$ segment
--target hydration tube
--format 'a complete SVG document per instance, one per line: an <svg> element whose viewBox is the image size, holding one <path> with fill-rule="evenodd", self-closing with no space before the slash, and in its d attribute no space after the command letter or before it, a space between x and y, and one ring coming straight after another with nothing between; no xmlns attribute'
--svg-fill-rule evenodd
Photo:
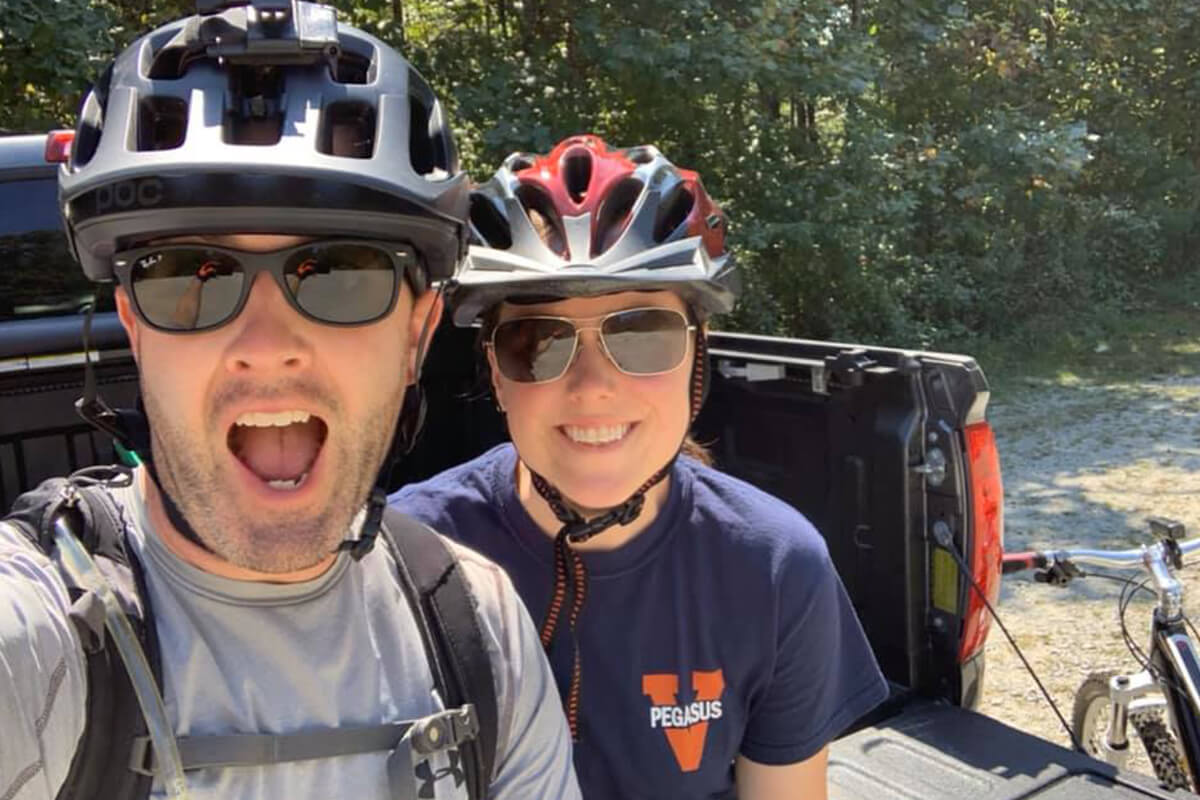
<svg viewBox="0 0 1200 800"><path fill-rule="evenodd" d="M147 725L158 766L158 776L170 800L187 800L188 796L184 772L176 741L150 666L129 622L116 597L91 557L78 540L63 509L54 515L52 524L54 539L61 555L61 562L70 576L79 586L96 594L102 601L105 612L105 625L126 668ZM69 489L63 505L74 508L78 498L73 489Z"/></svg>

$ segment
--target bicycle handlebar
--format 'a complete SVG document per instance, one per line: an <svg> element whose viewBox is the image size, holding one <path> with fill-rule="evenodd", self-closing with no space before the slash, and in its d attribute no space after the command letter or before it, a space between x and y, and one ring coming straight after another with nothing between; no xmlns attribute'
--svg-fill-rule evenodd
<svg viewBox="0 0 1200 800"><path fill-rule="evenodd" d="M1150 558L1163 558L1162 541L1138 548L1121 550L1084 549L1071 549L1006 553L1002 559L1002 574L1009 574L1035 568L1044 568L1062 563L1117 568L1141 567L1148 568ZM1175 543L1184 559L1200 550L1200 536Z"/></svg>

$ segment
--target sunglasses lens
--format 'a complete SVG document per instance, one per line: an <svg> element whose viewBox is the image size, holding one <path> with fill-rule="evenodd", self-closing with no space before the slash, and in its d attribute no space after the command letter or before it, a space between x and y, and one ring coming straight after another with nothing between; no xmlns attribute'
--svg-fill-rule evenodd
<svg viewBox="0 0 1200 800"><path fill-rule="evenodd" d="M396 256L380 247L362 244L346 244L330 243L300 249L290 257L284 269L286 285L300 307L317 319L330 323L353 324L371 322L384 316L393 305L399 285L397 263L403 269L417 264L415 252L404 246L396 246L393 251Z"/></svg>
<svg viewBox="0 0 1200 800"><path fill-rule="evenodd" d="M610 315L603 322L601 332L606 349L622 371L635 375L646 375L668 372L678 367L686 356L688 344L688 321L683 315L668 309L635 309Z"/></svg>
<svg viewBox="0 0 1200 800"><path fill-rule="evenodd" d="M225 254L203 248L177 247L145 253L136 259L130 273L131 293L142 314L152 325L169 330L200 330L218 325L227 320L236 310L244 282L244 275L240 263Z"/></svg>
<svg viewBox="0 0 1200 800"><path fill-rule="evenodd" d="M560 377L568 368L573 354L575 341L575 329L570 323L559 319L536 317L507 320L496 327L493 338L493 345L498 366L502 374L509 380L526 383L548 381Z"/></svg>

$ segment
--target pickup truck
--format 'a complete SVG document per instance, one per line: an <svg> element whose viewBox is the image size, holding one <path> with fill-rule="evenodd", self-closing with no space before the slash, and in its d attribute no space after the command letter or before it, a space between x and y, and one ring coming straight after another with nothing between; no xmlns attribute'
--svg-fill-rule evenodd
<svg viewBox="0 0 1200 800"><path fill-rule="evenodd" d="M998 597L1003 528L1002 490L995 441L985 417L990 389L974 359L959 355L718 332L711 335L712 390L695 432L724 469L792 503L820 528L892 690L890 699L832 744L829 794L838 800L1016 800L1101 800L1196 797L1160 790L1150 778L1135 776L973 712L982 690L989 617L947 542L993 601ZM67 252L56 207L55 167L45 159L45 136L0 137L0 507L44 478L115 458L112 443L74 416L73 402L83 390L82 313L94 293ZM430 401L427 424L418 446L393 477L397 487L473 457L506 437L501 417L477 389L473 332L446 327L436 337L424 376ZM123 333L111 309L111 291L102 288L91 334L100 392L113 407L135 403L138 376Z"/></svg>

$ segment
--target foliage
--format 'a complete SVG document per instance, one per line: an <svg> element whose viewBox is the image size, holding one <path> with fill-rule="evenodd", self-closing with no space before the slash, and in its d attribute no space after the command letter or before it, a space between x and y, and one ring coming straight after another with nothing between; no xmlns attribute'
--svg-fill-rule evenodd
<svg viewBox="0 0 1200 800"><path fill-rule="evenodd" d="M479 179L512 150L545 150L562 135L589 130L621 144L655 143L677 163L702 170L707 187L730 211L748 291L730 324L768 332L952 347L966 337L992 336L1033 321L1124 310L1154 286L1188 271L1197 245L1197 182L1200 177L1200 0L573 0L338 0L343 17L402 48L437 88L449 107L467 168ZM127 0L0 0L0 127L37 128L66 121L80 87L115 46L190 4Z"/></svg>
<svg viewBox="0 0 1200 800"><path fill-rule="evenodd" d="M72 96L81 80L90 76L94 68L111 50L110 30L113 22L106 8L85 0L62 0L50 4L40 0L0 0L0 99L0 131L42 128L65 124L70 118L76 99Z"/></svg>

